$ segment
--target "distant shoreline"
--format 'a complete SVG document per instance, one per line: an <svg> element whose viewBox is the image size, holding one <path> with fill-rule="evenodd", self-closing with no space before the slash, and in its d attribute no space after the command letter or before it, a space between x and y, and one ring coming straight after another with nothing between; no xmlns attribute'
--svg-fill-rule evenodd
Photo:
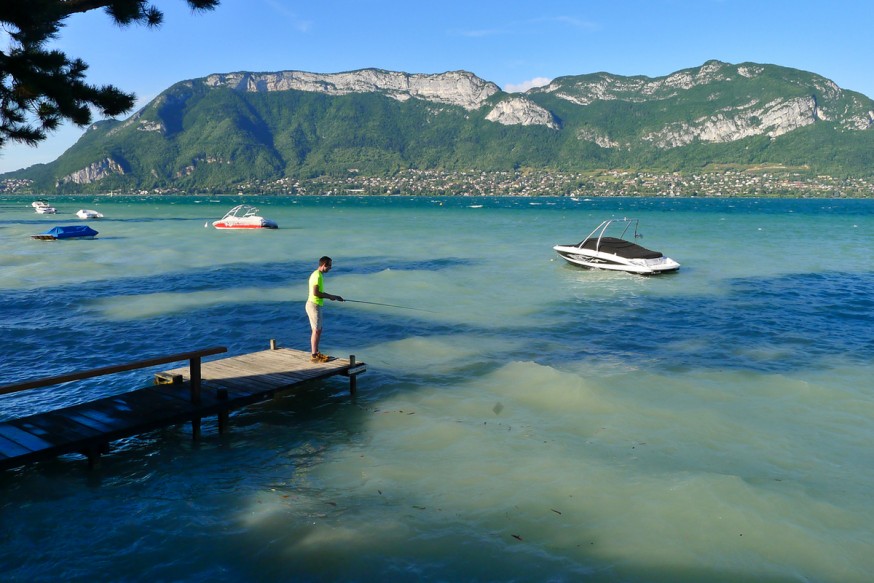
<svg viewBox="0 0 874 583"><path fill-rule="evenodd" d="M223 191L191 192L186 188L118 189L109 187L101 192L85 192L98 185L80 185L81 192L36 192L30 181L21 179L0 181L0 194L46 197L65 196L383 196L521 197L526 198L549 197L583 198L646 197L675 198L852 198L857 199L874 198L874 177L851 177L839 178L823 175L811 176L798 169L781 167L733 167L703 170L693 173L617 170L604 170L585 172L563 172L529 169L509 171L457 171L408 169L389 176L364 176L351 168L347 174L306 179L286 178L229 185ZM111 177L105 186L111 186Z"/></svg>
<svg viewBox="0 0 874 583"><path fill-rule="evenodd" d="M355 198L413 198L470 199L474 200L492 198L527 199L563 199L574 200L611 199L655 199L678 200L694 199L711 200L751 200L755 199L768 200L841 200L874 201L874 196L823 196L773 195L723 196L691 196L639 195L605 196L592 195L584 197L553 195L526 196L522 195L445 195L367 194L277 194L263 193L239 195L235 194L218 194L212 193L208 195L180 193L146 194L132 193L100 193L37 195L0 193L0 201L7 199L37 199L50 201L60 199L109 198L143 198L178 197L191 198L208 196L226 199L251 197L264 198L340 198L344 197Z"/></svg>

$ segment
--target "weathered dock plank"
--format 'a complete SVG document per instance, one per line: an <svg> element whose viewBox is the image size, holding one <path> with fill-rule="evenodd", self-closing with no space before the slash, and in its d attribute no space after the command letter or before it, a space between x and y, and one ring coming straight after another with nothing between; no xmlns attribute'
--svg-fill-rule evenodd
<svg viewBox="0 0 874 583"><path fill-rule="evenodd" d="M201 418L213 415L219 416L219 430L223 431L228 413L232 410L272 398L306 382L341 375L349 376L351 393L355 391L355 377L366 370L365 363L354 363L354 357L333 360L327 363L311 363L308 352L279 348L204 362L197 359L194 371L199 390L193 391L192 367L181 367L156 374L156 382L176 378L182 381L171 384L157 384L60 409L0 422L0 470L11 468L69 453L83 453L92 463L107 449L110 442L167 426L191 421L194 437L199 434ZM11 385L0 389L0 394L48 384L61 378L64 383L74 377L90 379L95 371ZM130 369L131 365L119 365L97 369L105 374ZM151 359L132 364L151 364L163 359ZM173 356L197 357L197 352ZM201 352L215 354L218 349Z"/></svg>
<svg viewBox="0 0 874 583"><path fill-rule="evenodd" d="M254 392L256 387L267 392L283 390L303 382L346 373L353 366L350 360L338 359L325 363L310 363L309 354L304 351L281 348L252 353L205 362L201 365L201 378L204 387L228 389L228 399L232 401L237 397ZM186 381L189 377L188 367L180 367L162 373L170 375L181 375Z"/></svg>
<svg viewBox="0 0 874 583"><path fill-rule="evenodd" d="M81 424L66 416L53 414L51 412L42 415L8 421L8 423L39 436L55 445L59 445L71 441L92 439L100 435L102 431Z"/></svg>
<svg viewBox="0 0 874 583"><path fill-rule="evenodd" d="M16 443L28 450L33 451L46 448L51 446L51 444L38 436L29 432L23 430L11 424L4 424L0 426L0 435L8 440Z"/></svg>
<svg viewBox="0 0 874 583"><path fill-rule="evenodd" d="M17 443L4 437L0 436L0 460L2 460L24 455L31 453L31 451Z"/></svg>

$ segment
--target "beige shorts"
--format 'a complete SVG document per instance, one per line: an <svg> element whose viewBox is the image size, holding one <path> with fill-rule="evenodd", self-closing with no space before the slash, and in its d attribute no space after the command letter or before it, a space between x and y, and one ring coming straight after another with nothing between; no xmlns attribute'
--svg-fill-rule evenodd
<svg viewBox="0 0 874 583"><path fill-rule="evenodd" d="M306 310L310 323L312 330L322 330L322 311L320 306L310 301L306 301Z"/></svg>

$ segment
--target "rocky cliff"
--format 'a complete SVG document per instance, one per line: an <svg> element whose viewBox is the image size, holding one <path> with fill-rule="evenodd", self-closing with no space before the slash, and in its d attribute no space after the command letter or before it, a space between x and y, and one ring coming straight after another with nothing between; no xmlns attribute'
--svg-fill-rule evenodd
<svg viewBox="0 0 874 583"><path fill-rule="evenodd" d="M289 71L274 73L238 73L209 75L204 81L207 86L214 87L222 86L245 92L277 92L294 90L335 95L346 95L356 93L379 93L400 101L415 99L456 106L472 111L487 105L489 99L501 91L496 84L484 80L469 72L457 71L438 74L412 74L371 69L332 74L320 74L297 71ZM486 113L485 119L507 125L542 125L557 130L557 125L548 111L525 98L513 96L504 99Z"/></svg>
<svg viewBox="0 0 874 583"><path fill-rule="evenodd" d="M531 95L547 94L581 107L588 107L600 102L648 103L673 101L698 106L709 101L715 105L726 100L726 96L745 92L748 100L715 107L707 114L688 121L669 121L658 128L636 137L664 149L680 147L699 141L714 143L727 143L754 136L775 138L819 121L837 121L842 129L852 131L869 130L874 124L874 114L870 100L861 95L844 92L831 81L816 75L783 75L782 82L790 86L790 94L764 100L757 92L756 86L771 85L776 72L774 67L750 64L734 65L717 61L710 61L699 68L681 71L659 78L614 76L606 73L557 79L545 87L530 90ZM589 132L581 135L581 139L591 139L603 147L632 147L630 143L608 135Z"/></svg>
<svg viewBox="0 0 874 583"><path fill-rule="evenodd" d="M115 160L111 158L105 158L89 165L82 169L62 177L57 181L56 187L68 183L85 185L97 182L111 175L124 175L125 172L122 166Z"/></svg>
<svg viewBox="0 0 874 583"><path fill-rule="evenodd" d="M657 78L599 73L556 78L546 86L519 93L505 93L495 84L464 70L423 75L374 69L322 74L298 71L225 73L178 82L126 120L98 122L56 162L15 173L8 178L33 180L34 188L67 192L138 189L212 191L331 174L391 174L404 169L476 170L547 169L552 171L600 169L697 169L709 165L778 165L808 172L867 175L874 172L874 102L864 95L844 90L817 74L771 65L712 62Z"/></svg>
<svg viewBox="0 0 874 583"><path fill-rule="evenodd" d="M294 90L321 93L329 95L345 95L353 93L381 93L389 97L402 101L413 98L459 106L471 111L479 108L493 95L500 91L499 87L468 72L460 71L437 74L412 74L371 69L331 74L320 74L297 71L288 71L273 73L238 73L209 75L203 82L209 87L222 86L248 92L273 92Z"/></svg>

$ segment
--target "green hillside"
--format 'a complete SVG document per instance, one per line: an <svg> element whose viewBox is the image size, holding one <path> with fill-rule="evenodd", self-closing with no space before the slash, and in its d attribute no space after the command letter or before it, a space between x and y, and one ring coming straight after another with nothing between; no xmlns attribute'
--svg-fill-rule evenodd
<svg viewBox="0 0 874 583"><path fill-rule="evenodd" d="M286 179L304 180L325 176L389 176L411 169L435 171L512 171L522 168L556 172L580 172L618 168L635 171L692 172L716 165L746 166L779 165L812 175L866 177L874 175L874 130L870 129L874 102L861 94L845 91L818 75L777 66L752 64L731 65L714 61L661 78L615 76L605 73L564 77L521 95L495 91L471 109L450 103L454 95L410 96L393 86L339 92L325 78L325 91L307 89L249 90L200 78L177 83L127 120L97 122L58 160L1 176L33 192L52 193L150 191L222 192L253 184L269 184ZM528 107L543 113L551 122L492 121L488 114L512 103L518 112ZM385 72L368 70L344 74L346 78L365 73L378 77ZM469 73L456 72L476 82L485 83Z"/></svg>

